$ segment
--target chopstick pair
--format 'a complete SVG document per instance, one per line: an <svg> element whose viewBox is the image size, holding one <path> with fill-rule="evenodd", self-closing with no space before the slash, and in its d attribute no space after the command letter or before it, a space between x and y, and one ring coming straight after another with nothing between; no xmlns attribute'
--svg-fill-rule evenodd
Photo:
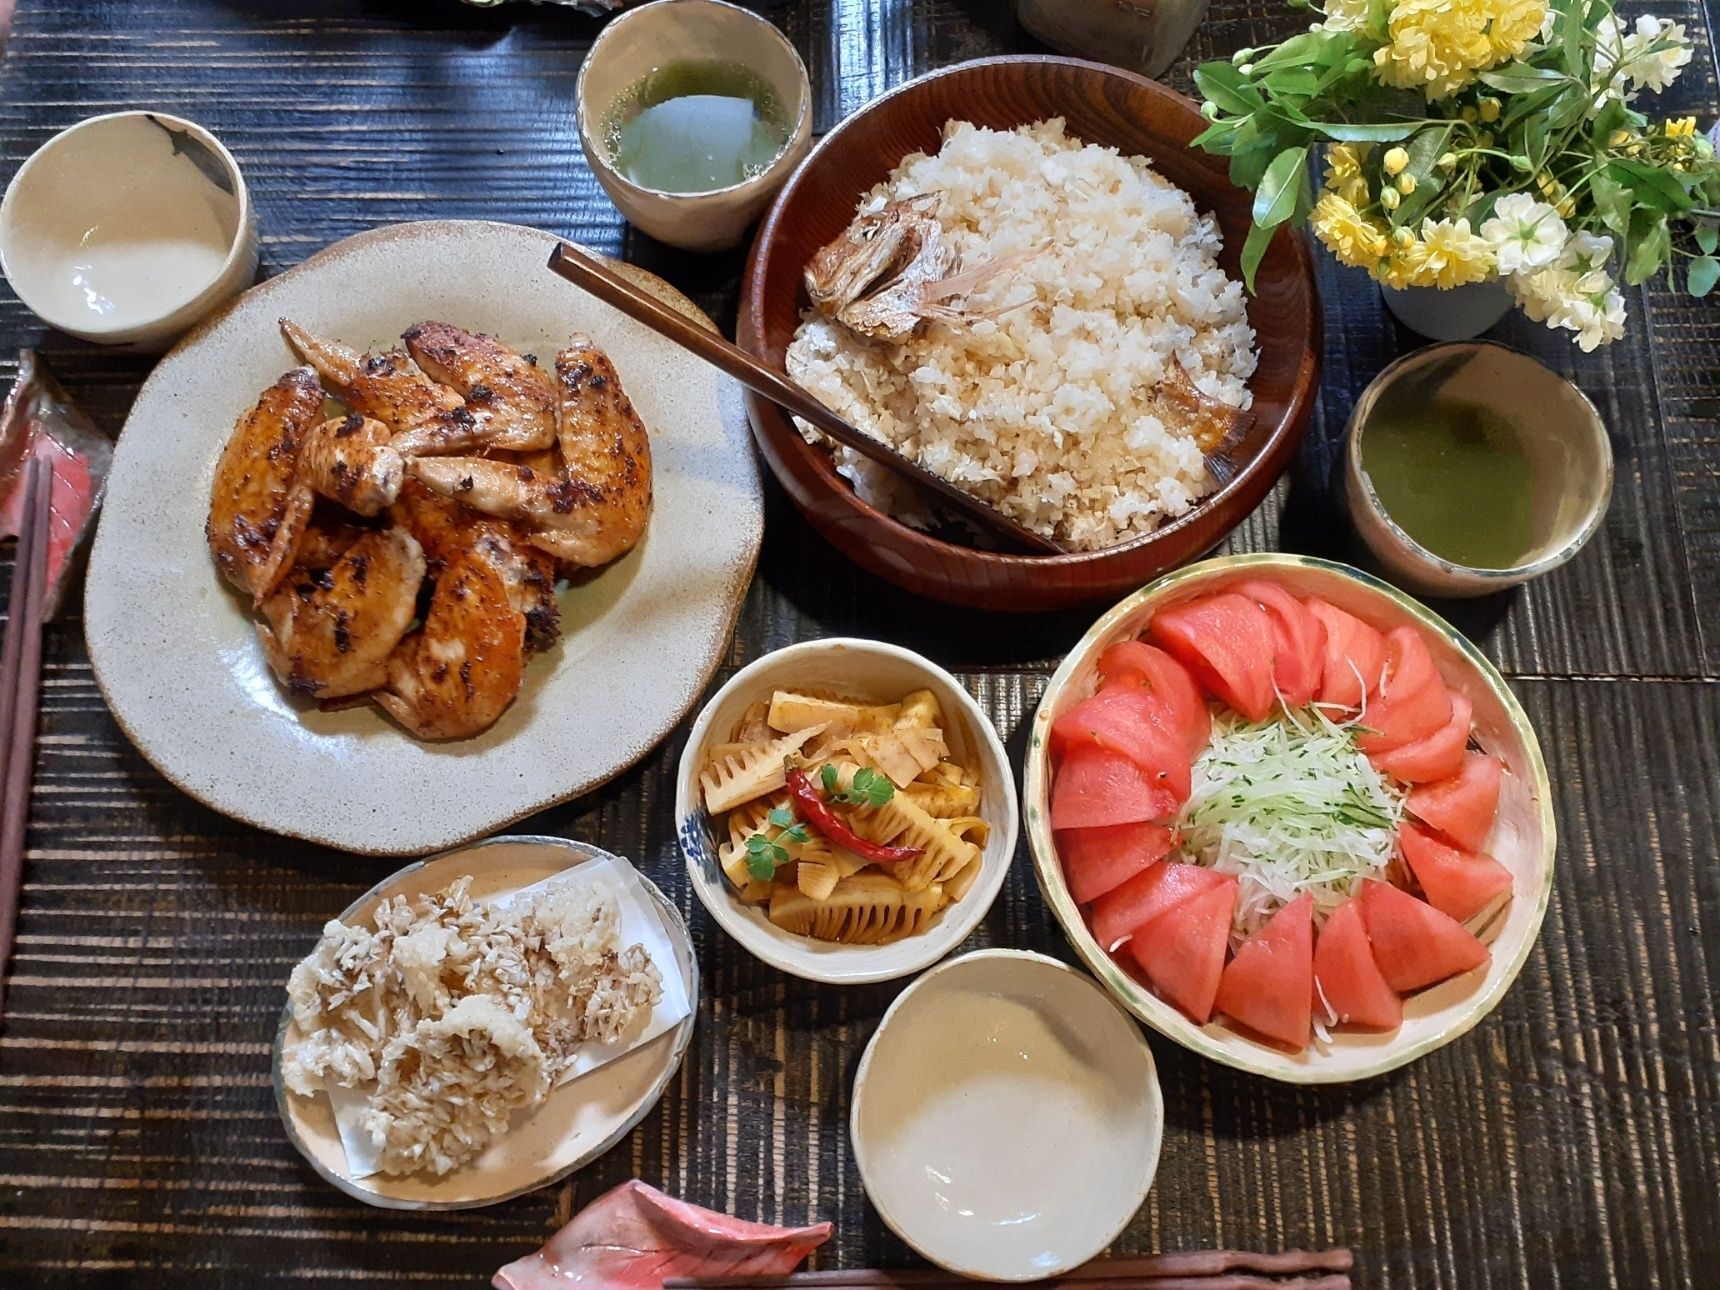
<svg viewBox="0 0 1720 1290"><path fill-rule="evenodd" d="M23 506L3 645L0 649L0 1018L4 1015L8 965L16 934L25 833L28 821L38 707L43 630L48 591L47 561L53 468L51 463L34 457L25 465Z"/></svg>
<svg viewBox="0 0 1720 1290"><path fill-rule="evenodd" d="M1343 1247L1320 1251L1293 1250L1267 1254L1227 1250L1195 1251L1094 1261L1059 1276L1030 1285L1078 1290L1247 1290L1272 1290L1293 1287L1297 1290L1349 1290L1354 1258L1352 1250ZM970 1283L963 1276L941 1270L833 1269L762 1277L671 1278L664 1281L664 1290L936 1290Z"/></svg>

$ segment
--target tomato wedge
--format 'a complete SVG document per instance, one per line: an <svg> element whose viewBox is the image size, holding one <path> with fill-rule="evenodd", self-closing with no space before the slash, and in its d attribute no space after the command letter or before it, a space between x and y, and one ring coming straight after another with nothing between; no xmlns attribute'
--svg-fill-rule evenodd
<svg viewBox="0 0 1720 1290"><path fill-rule="evenodd" d="M1410 814L1465 849L1478 850L1483 846L1494 822L1503 774L1503 765L1498 758L1483 753L1471 751L1464 754L1460 768L1454 777L1414 787L1407 800L1406 808Z"/></svg>
<svg viewBox="0 0 1720 1290"><path fill-rule="evenodd" d="M1264 579L1249 579L1230 589L1257 604L1271 619L1276 643L1274 682L1279 695L1287 707L1301 707L1311 702L1321 688L1327 628L1297 598L1277 583Z"/></svg>
<svg viewBox="0 0 1720 1290"><path fill-rule="evenodd" d="M1235 876L1224 876L1222 882L1178 905L1153 920L1129 942L1130 953L1158 993L1200 1025L1210 1020L1221 977L1232 919L1240 888Z"/></svg>
<svg viewBox="0 0 1720 1290"><path fill-rule="evenodd" d="M1210 740L1211 717L1205 699L1189 670L1163 650L1140 640L1125 640L1107 647L1099 659L1100 689L1136 686L1147 690L1165 706L1170 727L1182 735L1185 749L1192 760Z"/></svg>
<svg viewBox="0 0 1720 1290"><path fill-rule="evenodd" d="M1405 860L1434 908L1460 922L1469 920L1512 891L1514 881L1509 871L1493 857L1482 853L1474 853L1449 846L1411 821L1407 821L1400 827L1399 841Z"/></svg>
<svg viewBox="0 0 1720 1290"><path fill-rule="evenodd" d="M1326 631L1323 653L1322 678L1317 701L1343 709L1359 709L1367 695L1376 690L1386 665L1387 651L1384 636L1369 624L1319 598L1310 597L1303 602L1310 615L1322 623Z"/></svg>
<svg viewBox="0 0 1720 1290"><path fill-rule="evenodd" d="M1364 882L1360 898L1363 921L1373 948L1375 960L1385 981L1400 994L1406 994L1483 965L1490 957L1488 949L1451 917L1389 884L1369 880Z"/></svg>
<svg viewBox="0 0 1720 1290"><path fill-rule="evenodd" d="M1314 937L1312 896L1304 893L1285 905L1241 945L1221 975L1215 1001L1216 1009L1261 1035L1300 1052L1311 1039Z"/></svg>
<svg viewBox="0 0 1720 1290"><path fill-rule="evenodd" d="M1096 941L1108 952L1113 952L1161 914L1188 899L1229 881L1234 884L1235 880L1206 867L1177 861L1161 860L1098 899L1093 907L1091 925Z"/></svg>
<svg viewBox="0 0 1720 1290"><path fill-rule="evenodd" d="M1064 752L1082 745L1096 745L1126 757L1148 775L1150 780L1167 788L1181 805L1190 792L1191 764L1180 737L1168 729L1162 704L1143 689L1105 689L1074 706L1053 722L1050 733L1053 751Z"/></svg>
<svg viewBox="0 0 1720 1290"><path fill-rule="evenodd" d="M1383 752L1425 738L1451 720L1451 695L1437 671L1419 629L1406 625L1392 629L1386 637L1388 655L1385 686L1369 702L1359 723L1367 729L1357 734L1356 745L1365 753Z"/></svg>
<svg viewBox="0 0 1720 1290"><path fill-rule="evenodd" d="M1402 1000L1382 976L1364 927L1359 900L1350 899L1333 911L1321 928L1314 948L1315 1011L1324 1018L1336 1014L1336 1024L1348 1023L1380 1030L1396 1029L1402 1022Z"/></svg>
<svg viewBox="0 0 1720 1290"><path fill-rule="evenodd" d="M1273 672L1277 646L1270 617L1256 603L1238 594L1226 592L1186 602L1158 612L1151 621L1151 633L1193 674L1206 690L1251 720L1263 720L1274 703Z"/></svg>
<svg viewBox="0 0 1720 1290"><path fill-rule="evenodd" d="M1426 737L1374 755L1371 759L1378 770L1405 783L1420 783L1441 780L1457 773L1461 768L1470 733L1473 711L1470 699L1454 689L1450 692L1451 716L1447 723Z"/></svg>
<svg viewBox="0 0 1720 1290"><path fill-rule="evenodd" d="M1092 744L1073 747L1056 767L1051 797L1051 826L1056 831L1161 820L1172 817L1179 804L1168 788L1152 779L1127 757Z"/></svg>
<svg viewBox="0 0 1720 1290"><path fill-rule="evenodd" d="M1056 835L1056 842L1071 895L1077 903L1085 904L1103 896L1163 858L1174 845L1175 836L1171 829L1159 823L1140 822L1113 826L1067 830Z"/></svg>

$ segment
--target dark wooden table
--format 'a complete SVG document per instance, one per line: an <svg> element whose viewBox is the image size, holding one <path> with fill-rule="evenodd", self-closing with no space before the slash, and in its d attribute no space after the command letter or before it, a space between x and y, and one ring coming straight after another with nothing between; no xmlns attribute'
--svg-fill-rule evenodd
<svg viewBox="0 0 1720 1290"><path fill-rule="evenodd" d="M1605 528L1575 563L1518 594L1449 610L1503 667L1538 727L1556 788L1561 841L1556 891L1537 950L1501 1008L1475 1032L1398 1074L1351 1087L1299 1091L1226 1070L1155 1038L1169 1122L1159 1179L1118 1250L1353 1244L1369 1285L1404 1287L1694 1286L1720 1284L1720 866L1714 857L1720 802L1720 313L1657 289L1634 294L1628 339L1588 358L1546 329L1512 319L1498 335L1576 378L1613 429L1619 480ZM694 927L705 983L694 1047L677 1084L628 1140L571 1182L482 1212L423 1217L367 1209L320 1182L284 1139L269 1088L268 1056L286 974L327 918L396 865L313 849L228 822L176 792L126 743L96 693L75 615L51 629L18 954L0 1048L0 1284L270 1287L319 1279L478 1284L611 1184L636 1175L694 1201L769 1221L835 1220L820 1266L912 1263L866 1203L845 1137L848 1085L858 1053L896 988L820 989L764 968L723 937L689 894L669 821L668 783L684 731L611 786L530 822L530 830L579 836L635 858L680 904ZM573 121L573 78L598 26L562 10L474 10L447 0L23 0L0 76L0 151L6 175L50 133L87 114L140 105L179 111L217 130L245 167L260 207L265 272L277 272L342 236L397 221L458 215L537 225L648 265L731 323L741 258L676 254L626 229L583 165ZM728 664L800 638L846 632L898 639L957 669L1020 752L1021 731L1051 668L1091 617L996 618L922 605L843 566L771 486L765 551ZM835 0L773 8L813 72L819 129L917 71L1031 45L1006 0ZM1385 363L1417 342L1389 322L1371 283L1322 259L1328 346L1320 410L1295 470L1230 545L1350 555L1328 488L1335 445L1354 396ZM0 300L0 365L35 344L107 429L118 430L147 365L49 334L6 292ZM1305 22L1274 0L1219 0L1170 79L1186 88L1192 63ZM1033 889L1025 850L977 941L1069 953ZM1689 25L1700 49L1668 104L1712 121L1718 105L1708 20L1695 0L1654 8Z"/></svg>

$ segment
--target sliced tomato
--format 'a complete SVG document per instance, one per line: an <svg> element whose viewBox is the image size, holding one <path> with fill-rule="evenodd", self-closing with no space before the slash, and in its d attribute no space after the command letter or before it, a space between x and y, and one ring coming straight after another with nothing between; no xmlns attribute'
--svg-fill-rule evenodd
<svg viewBox="0 0 1720 1290"><path fill-rule="evenodd" d="M1185 748L1192 760L1210 740L1210 714L1204 697L1189 670L1164 651L1143 641L1129 640L1110 645L1102 654L1099 662L1100 688L1137 686L1151 692L1165 707L1170 726L1182 735Z"/></svg>
<svg viewBox="0 0 1720 1290"><path fill-rule="evenodd" d="M1167 819L1175 813L1179 804L1172 792L1125 756L1090 743L1071 748L1056 766L1051 798L1051 827L1056 830L1098 827Z"/></svg>
<svg viewBox="0 0 1720 1290"><path fill-rule="evenodd" d="M1175 861L1161 860L1101 897L1093 905L1091 925L1095 939L1108 952L1113 952L1159 915L1196 895L1235 880L1206 867Z"/></svg>
<svg viewBox="0 0 1720 1290"><path fill-rule="evenodd" d="M1367 754L1386 751L1424 738L1450 721L1451 695L1434 665L1421 632L1413 626L1403 625L1387 633L1386 683L1370 700L1359 723L1367 729L1356 737L1357 746Z"/></svg>
<svg viewBox="0 0 1720 1290"><path fill-rule="evenodd" d="M1310 1041L1314 967L1313 896L1304 893L1285 905L1241 945L1222 972L1214 1007L1261 1035L1300 1052Z"/></svg>
<svg viewBox="0 0 1720 1290"><path fill-rule="evenodd" d="M1279 584L1266 579L1250 579L1230 589L1256 603L1271 618L1276 644L1274 680L1279 695L1287 707L1301 707L1311 702L1322 687L1326 628L1297 598Z"/></svg>
<svg viewBox="0 0 1720 1290"><path fill-rule="evenodd" d="M1486 947L1452 918L1419 899L1388 884L1365 880L1360 898L1363 920L1380 972L1388 984L1400 994L1407 994L1483 965L1490 957Z"/></svg>
<svg viewBox="0 0 1720 1290"><path fill-rule="evenodd" d="M1088 903L1109 892L1148 868L1167 854L1175 843L1175 836L1171 829L1159 823L1141 822L1107 827L1066 830L1055 837L1070 894L1077 903Z"/></svg>
<svg viewBox="0 0 1720 1290"><path fill-rule="evenodd" d="M1200 1025L1210 1020L1224 964L1231 923L1239 891L1237 878L1226 875L1219 884L1173 907L1152 921L1129 942L1129 951L1156 991Z"/></svg>
<svg viewBox="0 0 1720 1290"><path fill-rule="evenodd" d="M1409 813L1463 848L1479 851L1491 831L1497 807L1504 765L1495 757L1481 752L1465 752L1458 772L1450 778L1418 786L1411 791L1405 805Z"/></svg>
<svg viewBox="0 0 1720 1290"><path fill-rule="evenodd" d="M1470 734L1473 711L1470 699L1454 689L1450 692L1451 716L1447 723L1426 737L1374 755L1370 758L1380 772L1406 783L1420 783L1444 779L1459 772Z"/></svg>
<svg viewBox="0 0 1720 1290"><path fill-rule="evenodd" d="M1384 1030L1396 1029L1402 1021L1402 1000L1380 972L1364 924L1359 900L1351 898L1330 914L1319 932L1313 955L1313 970L1316 986L1314 1007L1321 1016L1335 1015L1337 1022Z"/></svg>
<svg viewBox="0 0 1720 1290"><path fill-rule="evenodd" d="M1158 612L1151 621L1151 632L1209 693L1251 720L1262 720L1270 712L1274 701L1273 676L1276 643L1270 618L1258 605L1244 596L1226 592L1189 601Z"/></svg>
<svg viewBox="0 0 1720 1290"><path fill-rule="evenodd" d="M1512 891L1514 881L1509 871L1490 855L1458 849L1448 845L1410 820L1400 826L1399 843L1406 862L1422 888L1430 905L1459 922L1467 921Z"/></svg>
<svg viewBox="0 0 1720 1290"><path fill-rule="evenodd" d="M1319 598L1309 597L1304 603L1307 611L1325 627L1321 683L1317 698L1320 703L1343 709L1359 709L1366 697L1377 689L1386 664L1387 654L1385 637L1369 624Z"/></svg>
<svg viewBox="0 0 1720 1290"><path fill-rule="evenodd" d="M1074 706L1053 722L1050 733L1053 752L1065 752L1081 745L1094 745L1122 755L1171 792L1179 806L1189 795L1191 763L1179 736L1169 731L1161 704L1143 689L1105 689Z"/></svg>

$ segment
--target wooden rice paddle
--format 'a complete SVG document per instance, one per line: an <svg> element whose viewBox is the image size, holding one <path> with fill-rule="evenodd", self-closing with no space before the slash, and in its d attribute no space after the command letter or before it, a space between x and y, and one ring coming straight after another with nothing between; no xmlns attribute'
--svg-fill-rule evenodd
<svg viewBox="0 0 1720 1290"><path fill-rule="evenodd" d="M942 505L1009 543L1012 548L1036 554L1066 554L1064 546L1015 522L984 501L951 484L904 455L846 422L801 386L713 332L704 329L623 278L600 259L563 242L551 252L549 268L617 310L706 361L751 390L811 424L834 441L857 452L928 493Z"/></svg>

